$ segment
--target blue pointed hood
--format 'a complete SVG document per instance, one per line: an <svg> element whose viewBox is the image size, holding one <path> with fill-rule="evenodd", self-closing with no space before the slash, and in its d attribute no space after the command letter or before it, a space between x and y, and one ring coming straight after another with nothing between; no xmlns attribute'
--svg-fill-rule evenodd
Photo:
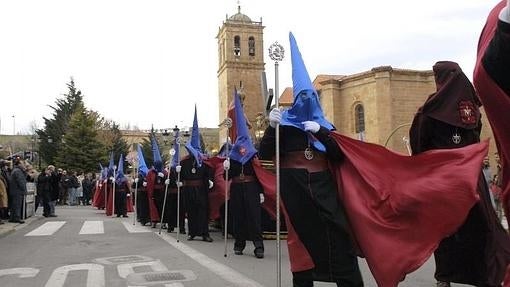
<svg viewBox="0 0 510 287"><path fill-rule="evenodd" d="M107 171L107 177L113 176L114 170L114 159L113 150L110 155L109 163Z"/></svg>
<svg viewBox="0 0 510 287"><path fill-rule="evenodd" d="M237 137L233 147L230 153L230 158L244 164L250 160L257 152L254 146L250 137L247 124L242 105L240 99L239 94L235 90L234 97L234 105L236 121L236 129Z"/></svg>
<svg viewBox="0 0 510 287"><path fill-rule="evenodd" d="M100 173L100 179L101 181L107 178L107 169L104 167L103 167L101 163L99 163L100 171L101 175Z"/></svg>
<svg viewBox="0 0 510 287"><path fill-rule="evenodd" d="M175 135L173 146L175 153L173 156L171 164L171 167L175 167L179 165L180 163L180 144L177 143L177 139L178 139L180 135L178 130Z"/></svg>
<svg viewBox="0 0 510 287"><path fill-rule="evenodd" d="M197 109L195 104L195 109L193 125L192 130L191 137L189 141L185 146L188 151L195 159L195 160L200 168L202 161L202 156L203 158L202 152L200 146L200 138L198 126L197 115Z"/></svg>
<svg viewBox="0 0 510 287"><path fill-rule="evenodd" d="M144 176L144 177L146 176L148 172L148 168L144 159L144 158L141 146L139 143L137 146L138 170L138 173Z"/></svg>
<svg viewBox="0 0 510 287"><path fill-rule="evenodd" d="M162 172L163 170L163 165L162 158L160 152L159 147L154 134L152 134L151 137L151 144L153 155L153 165L157 172Z"/></svg>
<svg viewBox="0 0 510 287"><path fill-rule="evenodd" d="M125 181L127 180L125 176L123 171L124 167L123 168L124 163L124 159L122 154L121 154L119 159L117 172L115 180L117 185L119 185Z"/></svg>
<svg viewBox="0 0 510 287"><path fill-rule="evenodd" d="M280 125L287 126L292 126L302 130L304 130L303 121L314 121L323 127L332 130L334 129L333 125L326 119L321 108L318 95L311 81L305 65L295 39L292 33L289 33L289 37L291 54L292 69L293 91L293 97L294 99L292 107L282 113L282 119ZM311 142L315 148L321 151L325 151L325 147L317 140L311 137Z"/></svg>

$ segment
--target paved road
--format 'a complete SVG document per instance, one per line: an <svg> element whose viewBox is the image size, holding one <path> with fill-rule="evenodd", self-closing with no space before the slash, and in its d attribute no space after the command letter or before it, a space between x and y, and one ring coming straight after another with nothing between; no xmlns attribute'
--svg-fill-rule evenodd
<svg viewBox="0 0 510 287"><path fill-rule="evenodd" d="M59 217L50 219L37 216L26 225L0 238L0 286L5 287L11 286L20 287L98 286L163 286L167 287L212 286L240 286L245 287L276 286L276 242L269 240L265 241L266 254L264 259L256 259L249 244L245 251L245 255L237 256L232 253L233 241L228 239L228 256L224 257L224 242L220 232L212 232L211 236L216 240L212 243L197 241L186 241L183 235L178 243L175 233L168 234L164 229L160 236L157 231L149 227L133 226L132 218L119 218L105 217L104 212L88 207L62 207L57 210ZM434 286L433 273L433 260L429 260L423 267L411 274L398 286L427 287ZM286 243L282 240L282 286L290 286L291 276L289 270ZM376 286L364 260L359 260L366 286ZM337 286L329 283L316 283L315 286Z"/></svg>

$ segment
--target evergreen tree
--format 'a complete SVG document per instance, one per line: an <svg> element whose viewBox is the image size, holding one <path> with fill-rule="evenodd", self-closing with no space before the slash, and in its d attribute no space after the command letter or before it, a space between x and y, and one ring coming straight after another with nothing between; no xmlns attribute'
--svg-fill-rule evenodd
<svg viewBox="0 0 510 287"><path fill-rule="evenodd" d="M77 106L77 108L70 120L60 148L55 159L57 166L70 170L81 172L93 172L97 171L99 159L102 155L104 148L97 138L97 132L95 128L96 122L95 116L85 109L83 104Z"/></svg>
<svg viewBox="0 0 510 287"><path fill-rule="evenodd" d="M41 156L47 164L55 164L55 158L59 149L62 144L62 139L68 128L71 117L79 106L83 106L83 99L81 91L76 88L73 78L71 78L70 82L66 84L68 88L68 92L61 99L57 99L55 105L50 107L53 111L52 118L43 117L44 121L44 127L36 131L37 135L41 140L39 147L40 156Z"/></svg>

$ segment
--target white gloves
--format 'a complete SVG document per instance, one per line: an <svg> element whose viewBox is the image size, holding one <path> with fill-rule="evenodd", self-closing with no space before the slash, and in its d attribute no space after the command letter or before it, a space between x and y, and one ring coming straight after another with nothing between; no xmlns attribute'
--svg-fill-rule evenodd
<svg viewBox="0 0 510 287"><path fill-rule="evenodd" d="M103 183L107 183L107 179L104 179Z"/></svg>
<svg viewBox="0 0 510 287"><path fill-rule="evenodd" d="M170 179L166 179L165 181L165 185L169 185L170 183Z"/></svg>
<svg viewBox="0 0 510 287"><path fill-rule="evenodd" d="M230 161L229 159L225 159L223 163L223 166L224 170L229 170L230 166Z"/></svg>
<svg viewBox="0 0 510 287"><path fill-rule="evenodd" d="M181 165L177 165L176 167L176 171L177 173L181 172L182 165L181 167Z"/></svg>
<svg viewBox="0 0 510 287"><path fill-rule="evenodd" d="M264 203L265 199L264 194L262 193L260 193L260 202L261 204Z"/></svg>
<svg viewBox="0 0 510 287"><path fill-rule="evenodd" d="M131 193L129 191L127 194L127 197L130 197L131 195Z"/></svg>
<svg viewBox="0 0 510 287"><path fill-rule="evenodd" d="M161 172L158 172L158 177L159 177L163 178L164 176L165 175Z"/></svg>
<svg viewBox="0 0 510 287"><path fill-rule="evenodd" d="M102 188L102 184L99 184L99 188Z"/></svg>
<svg viewBox="0 0 510 287"><path fill-rule="evenodd" d="M304 130L312 133L316 133L320 130L320 126L317 122L313 121L305 121L301 123L304 125Z"/></svg>
<svg viewBox="0 0 510 287"><path fill-rule="evenodd" d="M145 187L147 186L147 182L145 180L142 185Z"/></svg>
<svg viewBox="0 0 510 287"><path fill-rule="evenodd" d="M281 120L281 111L277 108L273 108L270 113L269 115L269 119L270 125L271 127L275 128L277 124L279 124Z"/></svg>
<svg viewBox="0 0 510 287"><path fill-rule="evenodd" d="M134 181L136 183L138 183L139 182L139 178L135 178Z"/></svg>
<svg viewBox="0 0 510 287"><path fill-rule="evenodd" d="M209 185L209 189L213 188L214 184L213 181L209 180L208 181Z"/></svg>
<svg viewBox="0 0 510 287"><path fill-rule="evenodd" d="M114 181L114 177L113 176L109 178L111 180L109 181Z"/></svg>
<svg viewBox="0 0 510 287"><path fill-rule="evenodd" d="M177 186L182 187L183 186L183 182L177 182Z"/></svg>

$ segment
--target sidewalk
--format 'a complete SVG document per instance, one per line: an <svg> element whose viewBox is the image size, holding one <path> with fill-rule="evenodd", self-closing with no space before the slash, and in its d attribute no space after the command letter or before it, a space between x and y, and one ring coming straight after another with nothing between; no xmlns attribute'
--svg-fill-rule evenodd
<svg viewBox="0 0 510 287"><path fill-rule="evenodd" d="M26 226L27 226L34 221L39 220L45 218L39 215L35 215L25 219L25 223L21 224L8 222L7 220L3 220L4 224L0 225L0 238L1 238L17 230L21 229Z"/></svg>

